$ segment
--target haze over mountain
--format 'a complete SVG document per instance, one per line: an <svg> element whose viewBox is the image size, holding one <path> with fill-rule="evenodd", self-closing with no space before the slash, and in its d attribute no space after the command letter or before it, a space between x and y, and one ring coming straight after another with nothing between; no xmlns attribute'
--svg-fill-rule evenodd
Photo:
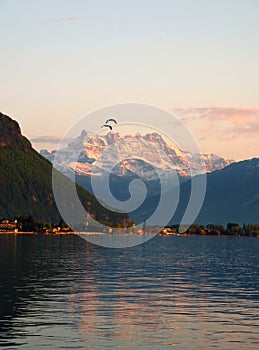
<svg viewBox="0 0 259 350"><path fill-rule="evenodd" d="M61 218L55 203L52 188L52 164L33 149L29 141L26 137L22 136L19 124L4 114L0 113L0 189L0 218L3 217L11 218L17 216L24 216L31 215L40 221L47 221L58 222ZM87 205L92 216L100 220L116 222L127 219L127 215L114 213L105 208L90 194L78 185L77 191L83 205ZM63 186L69 185L68 180L65 176L58 174L60 182L65 184ZM69 198L66 198L66 204L67 208L73 210L73 203L70 203Z"/></svg>

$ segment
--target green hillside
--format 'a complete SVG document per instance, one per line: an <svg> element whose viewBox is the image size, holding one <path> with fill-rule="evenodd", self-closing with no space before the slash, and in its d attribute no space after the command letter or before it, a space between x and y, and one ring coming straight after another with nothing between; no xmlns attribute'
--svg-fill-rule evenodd
<svg viewBox="0 0 259 350"><path fill-rule="evenodd" d="M0 217L11 218L17 216L23 216L32 215L37 221L47 221L58 222L61 218L56 206L52 190L52 164L40 155L32 148L30 143L21 133L18 123L7 116L0 113ZM101 206L94 196L93 196L79 186L77 188L79 196L83 205L90 205L92 215L99 221L121 222L128 219L126 215L112 212ZM71 181L60 174L60 181ZM68 199L66 205L72 209L73 205Z"/></svg>

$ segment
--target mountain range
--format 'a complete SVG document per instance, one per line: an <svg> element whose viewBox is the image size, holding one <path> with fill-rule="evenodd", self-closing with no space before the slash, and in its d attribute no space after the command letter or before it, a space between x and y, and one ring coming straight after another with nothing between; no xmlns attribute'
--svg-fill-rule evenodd
<svg viewBox="0 0 259 350"><path fill-rule="evenodd" d="M68 174L71 170L82 176L96 176L101 175L102 170L110 172L115 175L125 177L131 177L133 174L148 181L154 180L158 174L161 179L165 179L171 176L172 171L176 171L181 178L188 178L192 175L208 172L223 168L234 161L226 160L214 154L204 153L193 153L182 150L175 146L170 144L159 134L154 132L143 135L138 133L134 135L123 135L117 132L110 132L103 135L95 134L83 130L80 136L76 138L64 148L56 151L49 152L46 150L41 150L41 154L50 161L53 161L55 156L55 162L62 172ZM198 165L200 161L202 170ZM115 163L119 163L118 165L114 167Z"/></svg>
<svg viewBox="0 0 259 350"><path fill-rule="evenodd" d="M123 201L129 199L129 185L132 180L140 178L145 182L147 189L147 197L139 209L130 213L129 216L138 223L142 221L153 213L160 200L161 181L166 183L176 170L180 184L180 200L175 214L171 222L172 224L180 222L189 200L191 185L190 173L197 177L207 176L207 187L204 202L200 212L195 222L202 224L213 223L225 224L231 221L241 223L259 223L259 158L237 162L226 160L214 154L193 154L170 145L157 133L142 135L138 134L124 136L120 134L111 132L104 135L94 135L83 130L81 134L64 149L50 152L44 150L40 153L51 161L55 159L58 169L68 176L75 173L77 182L89 191L93 193L91 177L97 177L101 187L105 173L109 173L109 183L111 191L116 198ZM203 164L203 172L197 165L198 161ZM170 194L173 200L176 190L172 190ZM102 200L107 200L104 196Z"/></svg>
<svg viewBox="0 0 259 350"><path fill-rule="evenodd" d="M231 160L226 160L214 154L201 153L201 154L184 151L175 146L170 144L158 133L151 133L144 135L139 134L131 135L125 135L115 132L109 132L103 135L91 133L83 130L80 136L76 138L64 148L50 152L43 150L40 153L50 161L55 163L55 167L61 172L69 177L73 178L75 173L76 182L86 189L86 190L95 195L91 179L94 179L97 187L105 188L105 180L109 175L109 184L111 191L116 198L122 201L127 199L129 195L128 187L132 180L137 179L141 179L145 184L147 188L147 199L159 194L161 189L161 183L166 187L172 180L176 181L176 177L172 175L177 174L177 179L181 183L188 180L192 176L223 168L232 162ZM101 195L102 201L109 202L109 193L107 197L104 190Z"/></svg>
<svg viewBox="0 0 259 350"><path fill-rule="evenodd" d="M21 134L19 124L8 116L0 114L0 217L9 217L32 215L39 221L47 221L58 222L61 218L54 199L52 187L52 165L48 160L58 160L58 168L64 172L68 177L59 173L60 183L71 181L67 178L75 171L76 175L76 181L91 190L91 174L102 181L102 176L111 170L110 181L111 189L118 200L127 200L129 196L129 185L133 179L142 179L147 186L148 192L146 199L138 210L129 213L130 219L134 219L138 223L147 218L155 209L160 199L159 190L159 177L162 183L168 181L176 171L180 179L180 199L176 212L171 221L172 225L180 222L188 202L191 188L191 183L189 167L195 175L194 179L207 176L207 188L204 202L200 212L195 222L202 224L215 223L224 224L228 222L247 223L259 223L259 158L238 162L234 162L209 154L193 155L168 144L161 136L155 133L144 135L123 136L116 133L109 133L105 135L93 135L83 131L81 135L62 150L57 152L42 151L42 156L32 148L30 141ZM117 213L102 206L94 196L80 186L77 186L77 191L83 205L90 207L91 215L99 221L124 222L128 219L128 215L123 213ZM204 163L207 174L199 174L195 162L198 157ZM73 205L66 197L65 204L68 210L73 210ZM175 197L175 189L167 193L173 201ZM142 156L138 156L140 148Z"/></svg>

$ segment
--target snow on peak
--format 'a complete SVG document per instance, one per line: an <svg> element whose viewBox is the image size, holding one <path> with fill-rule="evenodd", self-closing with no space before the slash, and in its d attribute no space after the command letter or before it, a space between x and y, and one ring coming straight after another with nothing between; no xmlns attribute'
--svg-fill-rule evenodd
<svg viewBox="0 0 259 350"><path fill-rule="evenodd" d="M133 173L139 176L144 177L148 180L152 180L154 176L154 167L163 177L171 176L173 171L177 171L182 177L189 177L192 175L213 171L224 167L232 162L222 158L214 154L209 154L205 153L197 154L181 150L175 146L169 145L160 134L155 132L142 135L139 133L132 135L123 135L117 132L109 132L105 134L96 134L83 130L80 135L75 139L65 148L53 154L42 150L42 155L52 162L55 154L62 169L69 169L73 168L79 175L90 175L94 167L100 175L100 170L106 171L110 171L120 176L125 176Z"/></svg>

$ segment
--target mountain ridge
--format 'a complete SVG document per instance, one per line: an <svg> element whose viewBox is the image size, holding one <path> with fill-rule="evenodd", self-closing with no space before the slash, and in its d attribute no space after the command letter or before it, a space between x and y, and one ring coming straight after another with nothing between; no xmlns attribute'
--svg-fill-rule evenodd
<svg viewBox="0 0 259 350"><path fill-rule="evenodd" d="M131 135L123 135L117 132L109 132L104 135L94 134L83 130L80 135L71 142L63 149L50 152L41 149L40 154L47 158L48 160L53 161L55 156L55 163L60 165L63 172L72 168L79 175L96 175L92 171L93 168L106 169L117 162L121 162L120 166L112 170L114 174L121 176L125 176L127 172L133 172L138 176L143 177L147 180L152 180L153 175L152 171L148 172L148 168L143 174L143 162L154 165L158 171L160 176L164 177L168 174L170 176L170 172L175 170L182 177L188 178L192 175L197 175L200 171L204 172L210 172L216 169L220 169L234 161L232 160L227 160L214 154L204 153L199 154L181 150L177 147L168 144L160 134L156 133L148 133L144 135L139 134ZM137 159L136 161L128 160L131 156ZM137 160L143 161L138 167ZM198 166L201 162L202 169Z"/></svg>
<svg viewBox="0 0 259 350"><path fill-rule="evenodd" d="M210 170L224 167L232 161L226 160L216 155L204 153L200 154L183 151L178 148L174 145L169 144L160 134L154 132L143 135L139 133L131 135L123 135L117 132L109 132L105 134L95 134L82 130L81 134L77 137L65 147L59 150L50 152L41 150L41 154L54 163L56 168L68 177L75 178L77 183L94 195L96 191L93 187L93 180L97 187L104 189L106 180L108 175L110 190L114 197L121 201L129 200L130 195L129 190L130 182L136 179L140 179L145 183L147 190L147 199L160 194L162 183L165 190L182 183L188 180L192 176L196 174L205 173ZM103 202L110 203L109 191L103 190L101 194L99 193L100 198Z"/></svg>
<svg viewBox="0 0 259 350"><path fill-rule="evenodd" d="M207 185L206 192L203 204L195 222L199 224L209 224L209 223L225 225L229 222L236 222L241 225L244 223L254 224L258 224L259 220L259 158L253 158L233 163L222 169L206 174L207 180ZM191 189L191 179L181 185L181 195L179 205L171 222L180 222L187 205ZM196 175L199 177L205 175Z"/></svg>
<svg viewBox="0 0 259 350"><path fill-rule="evenodd" d="M200 211L193 223L201 225L213 224L226 225L230 222L238 223L239 225L246 224L259 224L259 158L253 158L230 164L225 168L206 174L196 175L193 179L206 176L207 186L204 201ZM188 180L180 185L180 196L177 208L168 225L176 225L181 223L189 201L191 192L192 180ZM131 213L132 217L136 222L148 217L153 213L160 199L160 195L156 195L145 201L140 210ZM166 193L172 199L172 203L177 197L177 190L173 190ZM189 225L191 223L185 222L181 224Z"/></svg>

